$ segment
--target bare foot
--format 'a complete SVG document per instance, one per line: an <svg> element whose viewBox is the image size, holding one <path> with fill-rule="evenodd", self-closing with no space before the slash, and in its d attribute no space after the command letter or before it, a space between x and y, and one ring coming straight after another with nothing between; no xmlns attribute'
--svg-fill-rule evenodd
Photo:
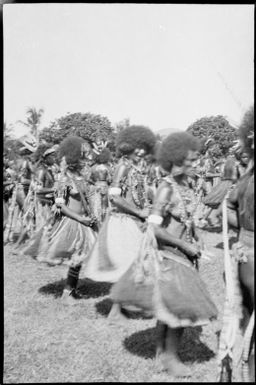
<svg viewBox="0 0 256 385"><path fill-rule="evenodd" d="M186 377L191 376L191 370L179 360L175 358L167 356L164 356L162 360L163 369L168 371L171 374L176 377Z"/></svg>
<svg viewBox="0 0 256 385"><path fill-rule="evenodd" d="M69 290L64 289L63 292L61 299L61 301L63 305L72 306L78 305L80 304L79 300L74 298L71 294L71 291Z"/></svg>
<svg viewBox="0 0 256 385"><path fill-rule="evenodd" d="M127 317L122 314L121 311L118 313L116 312L112 313L111 310L107 318L107 319L110 325L116 326L120 326L127 325Z"/></svg>

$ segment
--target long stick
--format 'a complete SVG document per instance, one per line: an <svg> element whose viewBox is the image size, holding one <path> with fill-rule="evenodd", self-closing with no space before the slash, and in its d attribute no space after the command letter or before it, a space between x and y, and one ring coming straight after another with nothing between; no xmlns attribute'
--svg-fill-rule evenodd
<svg viewBox="0 0 256 385"><path fill-rule="evenodd" d="M220 337L219 351L220 371L220 375L219 382L232 382L232 373L233 353L233 349L239 325L239 318L236 313L235 304L235 285L233 277L232 264L230 255L229 250L228 229L227 206L227 201L228 193L224 199L222 209L223 209L222 216L223 235L224 253L224 268L225 272L226 294L226 298L224 308L223 321L223 325Z"/></svg>
<svg viewBox="0 0 256 385"><path fill-rule="evenodd" d="M243 358L242 365L242 371L243 381L246 382L250 382L253 380L250 378L249 367L249 363L248 365L249 357L250 353L251 341L253 335L254 325L254 320L255 312L253 311L252 315L251 315L249 323L246 329L243 341L243 351L242 360Z"/></svg>

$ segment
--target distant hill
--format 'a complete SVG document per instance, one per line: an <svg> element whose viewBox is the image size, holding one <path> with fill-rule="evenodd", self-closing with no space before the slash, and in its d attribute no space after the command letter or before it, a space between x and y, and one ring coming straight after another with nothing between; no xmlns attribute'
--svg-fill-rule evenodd
<svg viewBox="0 0 256 385"><path fill-rule="evenodd" d="M156 134L158 134L162 137L165 137L172 133L182 131L182 130L174 128L168 128L164 129L161 129L157 131L156 130Z"/></svg>

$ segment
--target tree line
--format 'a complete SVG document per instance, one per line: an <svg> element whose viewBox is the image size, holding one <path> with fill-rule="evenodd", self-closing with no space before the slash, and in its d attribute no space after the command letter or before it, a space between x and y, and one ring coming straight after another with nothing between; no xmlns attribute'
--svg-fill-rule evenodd
<svg viewBox="0 0 256 385"><path fill-rule="evenodd" d="M75 113L69 113L53 121L46 127L40 129L41 120L44 112L42 108L37 111L35 107L31 107L26 110L26 120L21 120L17 121L28 128L28 132L34 136L38 143L47 143L51 145L59 144L64 138L70 135L76 135L86 140L90 143L106 142L109 149L114 152L115 150L115 142L116 136L121 130L130 126L130 122L127 118L113 126L108 118L99 114L94 114L89 112L83 113L79 112ZM237 129L231 125L225 117L221 115L215 116L203 117L190 125L186 130L193 135L205 140L212 138L214 143L212 152L216 158L225 157L228 153L229 149L237 138ZM19 140L13 137L13 127L4 123L4 149L5 155L14 160L17 156L22 145ZM160 135L157 139L161 139Z"/></svg>

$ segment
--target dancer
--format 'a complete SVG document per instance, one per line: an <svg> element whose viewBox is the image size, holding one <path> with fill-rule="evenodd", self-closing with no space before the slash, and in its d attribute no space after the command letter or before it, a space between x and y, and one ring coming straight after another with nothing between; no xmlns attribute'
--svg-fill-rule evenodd
<svg viewBox="0 0 256 385"><path fill-rule="evenodd" d="M188 369L180 360L178 356L178 351L184 327L203 325L217 316L217 310L208 292L197 271L200 254L199 246L195 243L198 239L193 221L198 203L188 182L188 177L194 177L194 163L198 157L201 143L194 137L187 133L175 133L168 136L162 144L158 160L160 164L168 173L159 187L155 198L152 211L148 219L148 228L141 245L139 256L129 269L112 288L111 297L114 302L120 305L133 305L155 316L158 321L157 326L158 339L157 344L157 355L163 364L163 368L169 370L174 376L186 376L190 373Z"/></svg>
<svg viewBox="0 0 256 385"><path fill-rule="evenodd" d="M243 152L242 152L237 156L239 163L237 167L238 171L238 178L241 178L247 171L248 166L250 158L249 157L247 153Z"/></svg>
<svg viewBox="0 0 256 385"><path fill-rule="evenodd" d="M8 217L5 229L4 238L4 243L12 242L16 239L18 239L22 230L22 218L24 211L24 206L26 198L28 193L32 175L33 172L31 159L31 155L35 152L36 148L33 144L30 139L24 137L20 140L24 145L19 152L21 157L24 157L20 165L17 161L17 167L18 169L15 178L12 190L12 193L10 201L10 209L8 213Z"/></svg>
<svg viewBox="0 0 256 385"><path fill-rule="evenodd" d="M211 229L215 228L219 228L221 225L219 218L219 214L223 200L227 193L233 188L237 181L237 165L235 160L233 157L229 157L224 164L223 175L222 173L221 181L214 187L212 189L208 195L203 199L203 203L209 208L207 215L203 218L208 221L208 225ZM207 226L204 227L206 230Z"/></svg>
<svg viewBox="0 0 256 385"><path fill-rule="evenodd" d="M85 261L92 246L96 238L95 232L92 228L95 220L91 215L87 199L88 187L82 176L80 175L80 171L83 165L81 159L87 156L88 148L87 143L81 138L72 136L67 138L60 144L59 151L61 162L62 171L59 179L55 187L57 195L54 208L55 212L53 222L50 220L45 224L43 234L39 233L40 239L39 245L36 241L23 253L36 257L39 262L44 262L51 266L59 265L63 263L70 266L68 271L66 284L63 293L63 302L71 305L78 302L72 300L80 298L76 291L79 275L83 262Z"/></svg>
<svg viewBox="0 0 256 385"><path fill-rule="evenodd" d="M246 173L241 177L236 186L230 193L228 197L228 222L230 226L238 230L239 234L237 243L233 245L233 265L238 264L238 268L236 280L241 289L244 313L243 315L242 330L244 334L243 365L243 380L247 382L255 382L254 342L254 310L255 306L254 293L254 107L251 107L245 114L239 129L239 134L242 147L242 151L248 154L249 160L249 166ZM231 338L228 336L224 336L224 339ZM224 320L224 323L229 321Z"/></svg>
<svg viewBox="0 0 256 385"><path fill-rule="evenodd" d="M93 213L97 220L98 227L100 228L105 218L109 204L108 201L108 188L111 182L111 179L109 163L111 159L111 154L110 150L106 147L102 148L94 147L94 151L97 151L95 159L96 164L91 167L91 171L89 181L90 185L91 183L89 197L90 203Z"/></svg>
<svg viewBox="0 0 256 385"><path fill-rule="evenodd" d="M50 207L53 203L53 199L43 195L45 195L44 189L52 188L54 184L54 179L51 167L54 162L54 157L51 155L55 152L55 148L51 148L51 146L46 144L40 144L35 152L33 156L34 165L33 166L33 173L31 179L29 190L24 203L22 230L15 246L17 250L26 238L31 238L34 232L40 229L50 214Z"/></svg>
<svg viewBox="0 0 256 385"><path fill-rule="evenodd" d="M119 133L116 144L117 152L121 159L116 168L111 186L109 192L112 208L110 213L106 218L101 229L96 243L93 248L87 265L86 272L87 277L97 281L116 282L130 266L136 257L138 252L143 233L144 222L148 215L150 202L148 198L145 183L145 178L143 164L142 160L148 153L152 152L155 144L155 137L151 130L143 126L130 126ZM118 305L114 305L110 313L109 318L122 319L121 309Z"/></svg>

